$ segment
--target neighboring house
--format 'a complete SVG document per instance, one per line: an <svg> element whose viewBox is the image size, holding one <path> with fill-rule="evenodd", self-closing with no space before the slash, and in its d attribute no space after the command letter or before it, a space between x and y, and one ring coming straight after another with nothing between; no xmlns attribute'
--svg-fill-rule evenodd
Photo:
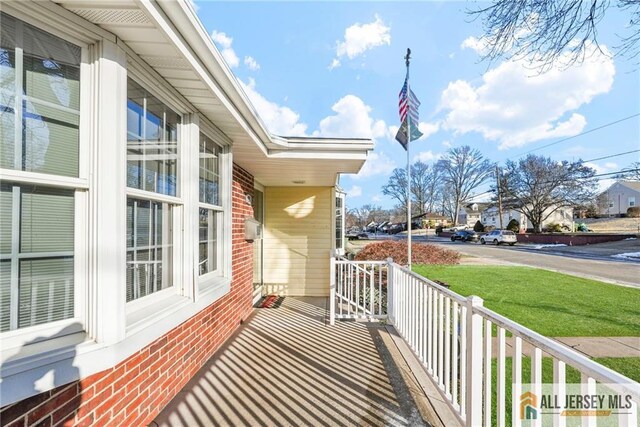
<svg viewBox="0 0 640 427"><path fill-rule="evenodd" d="M13 413L38 407L38 420L71 425L147 425L250 314L254 300L264 294L329 296L329 253L342 247L344 224L344 195L335 189L340 173L358 173L373 145L369 139L278 137L269 134L198 18L190 1L72 1L66 2L33 1L3 2L0 18L0 316L1 362L0 408Z"/></svg>
<svg viewBox="0 0 640 427"><path fill-rule="evenodd" d="M599 215L617 215L626 214L628 208L636 206L640 206L640 181L635 181L619 180L613 184L606 190L602 193L602 197L607 205L599 207Z"/></svg>
<svg viewBox="0 0 640 427"><path fill-rule="evenodd" d="M479 203L475 202L466 205L460 208L458 216L457 225L466 225L473 228L477 221L481 221L481 215L484 210L491 205L488 203Z"/></svg>
<svg viewBox="0 0 640 427"><path fill-rule="evenodd" d="M542 222L542 229L551 224L559 224L563 226L571 228L573 224L573 208L567 208L558 209ZM522 212L514 209L503 209L502 218L502 227L506 228L510 221L514 218L520 225L520 230L524 230L533 228L532 224ZM500 220L498 206L491 206L482 211L481 219L482 225L489 226L500 227Z"/></svg>

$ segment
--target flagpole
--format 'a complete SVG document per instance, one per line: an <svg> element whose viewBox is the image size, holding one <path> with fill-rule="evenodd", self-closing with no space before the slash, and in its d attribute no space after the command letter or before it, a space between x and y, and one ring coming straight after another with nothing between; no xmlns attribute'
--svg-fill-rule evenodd
<svg viewBox="0 0 640 427"><path fill-rule="evenodd" d="M411 112L409 106L407 117L407 145L406 149L407 155L407 233L408 255L408 267L411 271L412 263L412 255L411 214L411 182L410 159L411 123ZM407 54L405 58L407 70L407 88L408 104L411 105L411 94L409 78L410 53L410 49L407 49Z"/></svg>

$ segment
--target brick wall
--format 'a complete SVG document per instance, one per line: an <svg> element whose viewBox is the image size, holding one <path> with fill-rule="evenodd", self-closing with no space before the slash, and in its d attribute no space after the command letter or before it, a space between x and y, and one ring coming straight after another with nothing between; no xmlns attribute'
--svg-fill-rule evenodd
<svg viewBox="0 0 640 427"><path fill-rule="evenodd" d="M253 262L252 258L253 252L252 244L244 241L244 219L252 214L252 209L246 200L246 194L253 194L253 177L235 164L233 173L232 258L233 279L230 292L219 300L151 344L137 352L115 367L2 408L0 414L0 426L18 426L87 425L140 426L147 425L203 365L251 312Z"/></svg>

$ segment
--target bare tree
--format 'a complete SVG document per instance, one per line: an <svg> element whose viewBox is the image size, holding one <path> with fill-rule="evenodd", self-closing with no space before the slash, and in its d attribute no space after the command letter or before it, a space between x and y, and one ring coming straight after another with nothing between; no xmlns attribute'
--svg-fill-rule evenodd
<svg viewBox="0 0 640 427"><path fill-rule="evenodd" d="M618 179L631 180L635 180L640 181L640 161L633 162L633 163L622 170L620 174L615 176Z"/></svg>
<svg viewBox="0 0 640 427"><path fill-rule="evenodd" d="M411 165L411 182L412 204L412 214L422 214L426 208L434 206L435 188L435 183L438 173L434 168L422 162L419 161ZM406 213L407 193L406 169L396 168L393 171L386 185L382 187L383 194L390 196L398 202L397 207Z"/></svg>
<svg viewBox="0 0 640 427"><path fill-rule="evenodd" d="M404 207L406 213L407 197L407 177L406 170L401 168L397 168L393 170L386 184L382 188L382 193L393 198L397 203L397 207Z"/></svg>
<svg viewBox="0 0 640 427"><path fill-rule="evenodd" d="M379 205L366 204L358 208L354 208L349 210L349 214L352 216L354 224L359 227L363 227L373 221L377 223L381 221L381 219L388 215Z"/></svg>
<svg viewBox="0 0 640 427"><path fill-rule="evenodd" d="M451 148L436 165L441 174L441 180L446 186L445 191L451 196L443 198L443 206L451 217L455 226L457 223L457 218L459 210L463 203L469 200L472 191L487 181L493 172L493 165L489 160L485 159L479 151L468 146Z"/></svg>
<svg viewBox="0 0 640 427"><path fill-rule="evenodd" d="M638 43L640 39L640 0L532 0L495 0L490 6L469 10L470 15L481 18L484 29L484 35L482 40L486 47L484 58L492 61L504 55L508 57L527 57L534 60L544 69L548 68L562 57L568 54L569 60L566 66L583 60L588 46L593 45L601 51L598 41L598 25L612 4L629 15L628 27L620 30L629 32L627 36L621 35L621 44L617 48L619 53L633 58L638 55Z"/></svg>
<svg viewBox="0 0 640 427"><path fill-rule="evenodd" d="M521 211L530 221L536 233L542 232L542 222L559 209L584 204L595 197L597 186L597 180L594 176L595 170L584 165L581 161L573 163L565 161L559 162L547 157L531 155L517 161L508 160L501 184L501 189L503 193L503 202L507 208L511 208Z"/></svg>

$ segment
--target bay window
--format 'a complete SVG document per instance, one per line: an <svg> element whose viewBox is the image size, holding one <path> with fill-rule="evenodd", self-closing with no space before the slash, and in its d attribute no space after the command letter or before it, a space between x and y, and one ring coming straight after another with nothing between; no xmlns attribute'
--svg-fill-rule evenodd
<svg viewBox="0 0 640 427"><path fill-rule="evenodd" d="M217 275L221 264L221 232L224 214L221 201L221 161L222 149L214 142L204 134L200 132L199 145L199 216L198 251L198 275L208 277Z"/></svg>
<svg viewBox="0 0 640 427"><path fill-rule="evenodd" d="M82 48L6 14L0 12L0 166L3 178L0 187L0 332L4 332L76 317L76 250L76 236L79 232L77 212L83 212L84 207L76 195L87 188L86 177L80 176L80 77Z"/></svg>
<svg viewBox="0 0 640 427"><path fill-rule="evenodd" d="M174 240L176 215L175 210L181 203L179 188L179 162L180 158L179 131L182 117L129 77L127 89L127 183L128 190L127 205L127 249L126 298L128 302L171 288L174 284Z"/></svg>

